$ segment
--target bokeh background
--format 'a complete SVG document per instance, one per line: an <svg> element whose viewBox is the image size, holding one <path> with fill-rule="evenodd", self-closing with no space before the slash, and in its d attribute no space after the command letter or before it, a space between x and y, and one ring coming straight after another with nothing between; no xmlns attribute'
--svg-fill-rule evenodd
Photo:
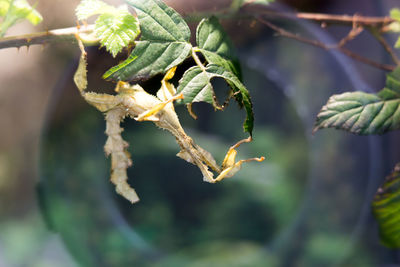
<svg viewBox="0 0 400 267"><path fill-rule="evenodd" d="M266 162L248 164L233 178L218 184L203 183L199 169L174 156L179 151L173 137L150 124L127 120L124 124L124 138L129 142L134 166L129 169L129 181L142 199L133 206L114 192L114 187L109 181L109 160L104 157L103 146L105 140L103 115L82 100L72 81L79 53L77 46L66 44L55 44L0 51L0 266L277 266L400 266L399 252L380 245L376 223L371 215L370 202L380 183L399 159L399 134L395 132L382 136L358 137L341 131L324 130L313 136L311 132L315 116L331 94L352 90L379 91L385 80L384 72L353 61L333 51L325 51L276 36L264 26L239 16L225 20L224 25L237 47L243 70L244 81L252 94L256 119L253 142L240 148L239 156L243 158L266 155ZM228 147L245 136L241 126L245 114L232 102L225 112L214 112L209 105L197 104L193 107L200 118L196 121L189 116L184 107L176 107L183 126L196 142L214 154L220 162ZM399 2L393 1L355 0L346 1L288 0L275 3L280 9L343 14L384 15ZM15 26L7 34L12 35L75 25L74 9L79 1L39 0L36 8L43 14L44 22L35 28L26 23ZM100 80L101 74L116 62L104 50L95 47L89 49L89 89L110 91L114 85ZM336 43L350 30L339 26L322 29L316 24L301 21L281 24L291 30L328 43ZM195 15L203 12L212 13L228 5L230 1L170 0L169 4L185 15L195 28ZM377 42L364 32L349 48L381 62L390 61ZM160 76L144 84L150 90L157 90ZM219 92L224 92L227 86L216 80L215 86ZM121 1L106 1L117 4Z"/></svg>

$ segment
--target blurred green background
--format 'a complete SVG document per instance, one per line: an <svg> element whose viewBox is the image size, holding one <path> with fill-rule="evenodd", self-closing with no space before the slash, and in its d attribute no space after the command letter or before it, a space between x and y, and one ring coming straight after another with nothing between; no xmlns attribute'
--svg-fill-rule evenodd
<svg viewBox="0 0 400 267"><path fill-rule="evenodd" d="M380 89L385 77L382 72L353 62L342 56L276 37L265 28L250 21L232 18L224 24L237 46L242 63L244 80L252 95L256 118L253 142L239 148L239 158L266 155L265 162L248 164L233 178L217 184L204 183L199 169L174 156L180 150L173 137L148 122L125 121L123 136L130 143L133 165L129 170L129 183L136 189L141 201L133 206L114 192L114 187L109 181L110 162L103 153L105 123L103 115L82 100L72 82L78 50L65 45L34 48L27 54L24 49L17 53L9 49L0 51L2 60L14 63L2 68L0 94L1 125L5 126L0 133L0 266L256 266L394 266L400 264L398 253L380 246L376 225L370 213L369 203L381 180L399 158L397 133L379 137L359 137L335 130L324 130L312 136L311 131L315 115L331 94L352 90ZM223 112L214 112L210 106L201 103L193 106L200 119L194 121L182 106L176 108L183 126L197 143L211 152L220 163L229 146L245 137L241 125L245 115L234 102ZM390 1L366 1L361 8L356 1L285 1L305 11L343 13L363 12L368 15L382 15L394 4ZM43 27L57 28L73 25L73 9L79 1L52 1L40 0L37 8L49 19ZM89 88L109 90L114 86L98 80L102 73L115 62L102 50L92 47L89 51ZM292 30L329 42L345 33L345 29L333 27L327 36L318 26L305 23L285 25ZM187 13L212 10L214 5L224 5L226 1L193 1L167 1L176 8ZM382 51L366 34L352 48L381 61L386 60ZM148 90L157 90L160 76L145 84ZM221 81L215 81L216 89L222 96L227 88ZM22 25L11 33L25 32L28 25Z"/></svg>

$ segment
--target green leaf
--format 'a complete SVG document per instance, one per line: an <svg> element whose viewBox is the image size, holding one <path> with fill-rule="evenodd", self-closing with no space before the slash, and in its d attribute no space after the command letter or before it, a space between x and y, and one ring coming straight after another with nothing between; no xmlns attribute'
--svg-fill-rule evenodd
<svg viewBox="0 0 400 267"><path fill-rule="evenodd" d="M231 7L233 10L237 10L243 6L243 5L250 4L258 4L267 5L275 1L276 0L233 0L231 6Z"/></svg>
<svg viewBox="0 0 400 267"><path fill-rule="evenodd" d="M377 94L370 94L362 92L349 92L331 96L326 105L323 106L317 117L316 123L313 131L315 132L320 129L325 128L331 128L342 129L359 135L382 134L391 130L396 130L400 128L400 68L397 68L395 71L387 75L386 87Z"/></svg>
<svg viewBox="0 0 400 267"><path fill-rule="evenodd" d="M31 24L36 25L42 21L43 19L39 12L29 5L29 3L25 0L0 0L0 16L5 17L0 25L0 37L3 36L8 29L20 20L27 19Z"/></svg>
<svg viewBox="0 0 400 267"><path fill-rule="evenodd" d="M374 215L378 222L380 231L381 241L387 246L393 248L400 248L400 162L395 167L394 171L390 176L386 177L385 181L383 185L378 191L374 198L372 205Z"/></svg>
<svg viewBox="0 0 400 267"><path fill-rule="evenodd" d="M204 56L209 63L218 65L231 72L235 74L241 81L241 70L238 58L237 59L233 44L216 17L210 17L212 18L203 19L199 24L197 28L196 35L196 40L200 51ZM238 103L242 108L243 101L240 94L236 94L235 98ZM234 84L228 81L229 86L235 91L239 91L239 88L235 88Z"/></svg>
<svg viewBox="0 0 400 267"><path fill-rule="evenodd" d="M215 96L211 82L212 75L206 71L203 71L199 66L194 66L186 71L183 76L179 83L177 90L178 93L183 93L184 97L181 103L188 104L194 102L206 102L216 106L215 100Z"/></svg>
<svg viewBox="0 0 400 267"><path fill-rule="evenodd" d="M115 11L115 7L108 4L102 1L98 0L82 0L75 10L76 15L79 20L85 20L94 15L99 15L107 13L114 13Z"/></svg>
<svg viewBox="0 0 400 267"><path fill-rule="evenodd" d="M400 37L399 37L396 42L394 46L396 48L400 48Z"/></svg>
<svg viewBox="0 0 400 267"><path fill-rule="evenodd" d="M179 84L177 91L183 93L184 97L182 102L186 104L194 102L206 102L216 106L215 99L215 94L210 80L217 77L225 79L229 83L233 84L236 89L235 93L240 94L242 101L241 105L245 107L247 115L244 125L244 131L252 134L254 122L254 116L249 92L236 75L220 66L213 64L208 65L204 71L198 66L193 67L186 71Z"/></svg>
<svg viewBox="0 0 400 267"><path fill-rule="evenodd" d="M390 17L397 21L392 23L389 26L390 31L395 32L400 32L400 9L398 8L394 8L390 10ZM400 37L399 37L396 42L394 46L396 48L400 48Z"/></svg>
<svg viewBox="0 0 400 267"><path fill-rule="evenodd" d="M191 35L189 27L181 16L173 9L169 7L163 2L160 0L126 0L127 3L134 7L139 19L141 23L142 36L142 40L155 41L172 41L189 42L190 36Z"/></svg>
<svg viewBox="0 0 400 267"><path fill-rule="evenodd" d="M105 47L112 55L114 57L131 43L133 43L136 38L140 33L139 23L136 17L132 16L128 10L127 5L122 5L118 9L99 0L82 0L76 9L76 14L79 20L84 20L94 15L100 15L95 22L95 36L100 39L100 44Z"/></svg>
<svg viewBox="0 0 400 267"><path fill-rule="evenodd" d="M209 63L218 65L230 71L240 78L241 78L241 74L240 65L235 53L234 47L230 39L215 16L210 18L204 19L199 23L196 33L196 38L197 44L201 52Z"/></svg>
<svg viewBox="0 0 400 267"><path fill-rule="evenodd" d="M396 20L400 21L400 9L398 8L394 8L390 10L390 17Z"/></svg>
<svg viewBox="0 0 400 267"><path fill-rule="evenodd" d="M107 71L102 77L108 79L136 81L146 79L160 73L164 73L169 69L182 63L188 56L191 50L190 37L190 30L188 26L181 16L174 10L159 0L126 0L127 3L134 7L140 21L141 35L141 41L137 45L127 60Z"/></svg>
<svg viewBox="0 0 400 267"><path fill-rule="evenodd" d="M160 42L138 41L135 48L127 60L107 71L103 76L104 79L112 78L119 80L128 80L133 81L144 80L157 74L162 73L175 66L180 64L184 60L186 59L191 50L191 46L189 43L181 42Z"/></svg>
<svg viewBox="0 0 400 267"><path fill-rule="evenodd" d="M107 13L100 15L96 21L95 26L95 32L96 36L100 39L101 44L115 57L123 48L127 46L134 41L140 32L139 23L137 19L130 14L126 8L120 8L117 12L111 13Z"/></svg>

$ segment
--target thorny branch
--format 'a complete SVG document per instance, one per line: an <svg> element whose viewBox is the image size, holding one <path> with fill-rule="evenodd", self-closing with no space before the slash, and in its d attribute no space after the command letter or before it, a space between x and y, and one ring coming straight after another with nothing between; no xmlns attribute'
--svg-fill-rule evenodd
<svg viewBox="0 0 400 267"><path fill-rule="evenodd" d="M48 31L22 35L5 37L0 39L0 49L11 48L19 48L24 46L28 47L32 45L45 45L49 43L60 42L76 42L76 34L83 33L91 33L94 29L94 25L85 25L87 26L73 27L52 30Z"/></svg>

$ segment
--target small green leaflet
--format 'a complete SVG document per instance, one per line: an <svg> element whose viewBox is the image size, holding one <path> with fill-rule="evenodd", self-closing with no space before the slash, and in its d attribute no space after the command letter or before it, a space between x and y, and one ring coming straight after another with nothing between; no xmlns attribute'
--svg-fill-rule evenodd
<svg viewBox="0 0 400 267"><path fill-rule="evenodd" d="M386 87L376 94L372 94L361 92L349 92L331 96L326 105L323 106L317 117L315 125L314 132L323 128L331 128L342 129L359 135L382 134L391 130L396 130L400 128L400 68L397 68L395 71L387 75Z"/></svg>
<svg viewBox="0 0 400 267"><path fill-rule="evenodd" d="M103 76L104 79L127 80L132 81L143 80L160 73L164 73L169 69L182 63L188 56L191 50L190 37L190 30L188 26L181 16L176 11L169 7L160 0L125 0L128 4L134 7L138 16L142 33L140 41L127 60L107 71Z"/></svg>
<svg viewBox="0 0 400 267"><path fill-rule="evenodd" d="M385 181L383 185L378 191L374 198L372 205L374 215L378 222L380 231L381 241L387 246L393 248L400 248L400 163L398 163L395 168L393 172L390 176L386 177Z"/></svg>
<svg viewBox="0 0 400 267"><path fill-rule="evenodd" d="M82 0L76 9L76 14L79 20L84 20L94 15L100 15L95 22L95 36L100 39L101 45L106 47L106 48L112 55L114 57L137 38L140 32L139 23L137 19L129 13L127 6L124 5L116 8L99 0Z"/></svg>
<svg viewBox="0 0 400 267"><path fill-rule="evenodd" d="M118 8L119 12L113 13L107 13L100 15L96 21L95 26L95 33L97 37L101 39L101 43L114 57L125 47L126 47L136 39L140 32L139 24L137 19L130 14L127 9L123 8L124 9L119 9Z"/></svg>
<svg viewBox="0 0 400 267"><path fill-rule="evenodd" d="M0 37L2 37L8 29L20 20L27 19L31 24L36 25L42 21L43 19L39 12L29 5L29 3L25 0L0 0L0 17L4 17L0 25Z"/></svg>
<svg viewBox="0 0 400 267"><path fill-rule="evenodd" d="M177 90L179 94L181 91L184 96L183 103L201 102L202 101L212 104L216 107L215 96L210 80L217 77L225 79L229 83L233 84L237 91L233 91L241 95L242 103L246 110L247 116L243 126L245 132L249 132L251 136L254 124L254 116L249 92L236 75L220 66L214 64L210 64L203 70L197 66L193 67L186 71L180 82Z"/></svg>

